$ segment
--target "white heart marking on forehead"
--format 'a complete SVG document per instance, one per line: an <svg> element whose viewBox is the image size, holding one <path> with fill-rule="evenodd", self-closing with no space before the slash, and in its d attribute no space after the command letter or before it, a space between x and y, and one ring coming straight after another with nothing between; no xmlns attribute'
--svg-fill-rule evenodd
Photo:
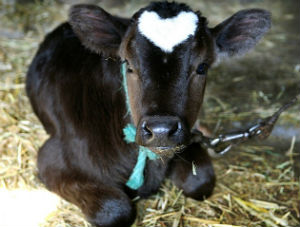
<svg viewBox="0 0 300 227"><path fill-rule="evenodd" d="M195 33L197 27L198 19L197 15L192 12L184 12L186 11L180 13L176 16L171 18L161 18L156 12L150 11L152 12L146 11L140 15L138 22L138 28L141 34L148 38L152 43L160 48L166 52L172 52L175 46L181 43L187 39Z"/></svg>

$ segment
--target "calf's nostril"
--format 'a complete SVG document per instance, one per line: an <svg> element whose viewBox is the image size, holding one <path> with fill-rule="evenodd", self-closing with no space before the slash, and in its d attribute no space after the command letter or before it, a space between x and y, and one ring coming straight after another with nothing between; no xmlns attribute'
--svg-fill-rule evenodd
<svg viewBox="0 0 300 227"><path fill-rule="evenodd" d="M144 136L146 136L151 137L153 134L151 128L148 126L146 121L145 120L142 124L142 128Z"/></svg>
<svg viewBox="0 0 300 227"><path fill-rule="evenodd" d="M151 130L147 125L144 129L146 134L150 136L153 134Z"/></svg>
<svg viewBox="0 0 300 227"><path fill-rule="evenodd" d="M168 134L170 136L174 135L179 129L181 126L180 127L180 122L177 122L171 126Z"/></svg>

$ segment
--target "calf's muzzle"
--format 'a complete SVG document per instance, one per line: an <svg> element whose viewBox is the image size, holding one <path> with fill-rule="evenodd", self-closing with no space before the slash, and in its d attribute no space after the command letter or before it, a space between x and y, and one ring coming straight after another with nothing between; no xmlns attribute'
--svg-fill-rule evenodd
<svg viewBox="0 0 300 227"><path fill-rule="evenodd" d="M136 142L140 145L147 147L154 148L159 148L164 149L173 148L180 145L184 143L187 136L186 130L184 124L179 117L173 116L146 116L141 119L137 129Z"/></svg>

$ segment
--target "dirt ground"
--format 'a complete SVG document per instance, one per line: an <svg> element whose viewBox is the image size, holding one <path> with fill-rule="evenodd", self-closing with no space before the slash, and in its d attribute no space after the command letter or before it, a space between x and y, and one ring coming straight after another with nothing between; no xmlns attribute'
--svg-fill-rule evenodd
<svg viewBox="0 0 300 227"><path fill-rule="evenodd" d="M169 180L164 183L159 193L137 203L138 216L134 226L171 226L175 227L204 226L226 227L231 226L300 226L300 189L299 185L300 161L300 120L299 103L283 113L271 136L266 141L253 141L237 146L224 157L214 160L214 165L217 176L217 185L213 196L201 202L186 198ZM253 51L242 58L229 60L210 70L208 77L208 84L203 109L199 117L200 122L205 125L215 134L238 130L257 122L259 118L267 117L300 92L300 25L300 2L296 0L227 0L223 1L211 0L186 0L193 9L198 9L208 18L210 27L212 27L239 10L247 8L264 8L272 12L272 27L270 31ZM67 19L67 13L70 5L80 1L72 0L58 1L0 0L0 200L0 227L13 226L8 224L2 224L1 219L5 218L3 213L9 205L4 198L5 193L21 190L28 191L45 189L37 177L36 160L37 150L48 137L32 111L24 90L24 84L27 68L45 34L49 32L60 23ZM50 227L89 226L79 209L65 201L59 200L56 207L47 214L39 226ZM94 1L90 0L85 2L97 3L113 14L130 17L138 8L146 5L148 1L142 0ZM20 218L25 210L30 207L30 201L26 201L24 210L13 214L14 219Z"/></svg>

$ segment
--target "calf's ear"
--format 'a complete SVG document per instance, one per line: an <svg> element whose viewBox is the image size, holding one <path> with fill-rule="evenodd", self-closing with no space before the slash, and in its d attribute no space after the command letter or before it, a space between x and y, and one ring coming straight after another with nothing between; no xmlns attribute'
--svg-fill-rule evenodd
<svg viewBox="0 0 300 227"><path fill-rule="evenodd" d="M252 49L265 33L270 29L271 25L271 15L268 11L260 9L249 9L245 10L242 10L236 13L232 16L221 23L211 30L215 40L217 51L216 49L218 58L223 57L231 56L242 55Z"/></svg>
<svg viewBox="0 0 300 227"><path fill-rule="evenodd" d="M81 41L83 45L94 52L99 53L104 53L108 55L117 55L118 49L121 43L123 35L124 35L131 20L116 17L111 15L98 6L91 5L79 4L71 7L69 14L69 21L75 33Z"/></svg>

